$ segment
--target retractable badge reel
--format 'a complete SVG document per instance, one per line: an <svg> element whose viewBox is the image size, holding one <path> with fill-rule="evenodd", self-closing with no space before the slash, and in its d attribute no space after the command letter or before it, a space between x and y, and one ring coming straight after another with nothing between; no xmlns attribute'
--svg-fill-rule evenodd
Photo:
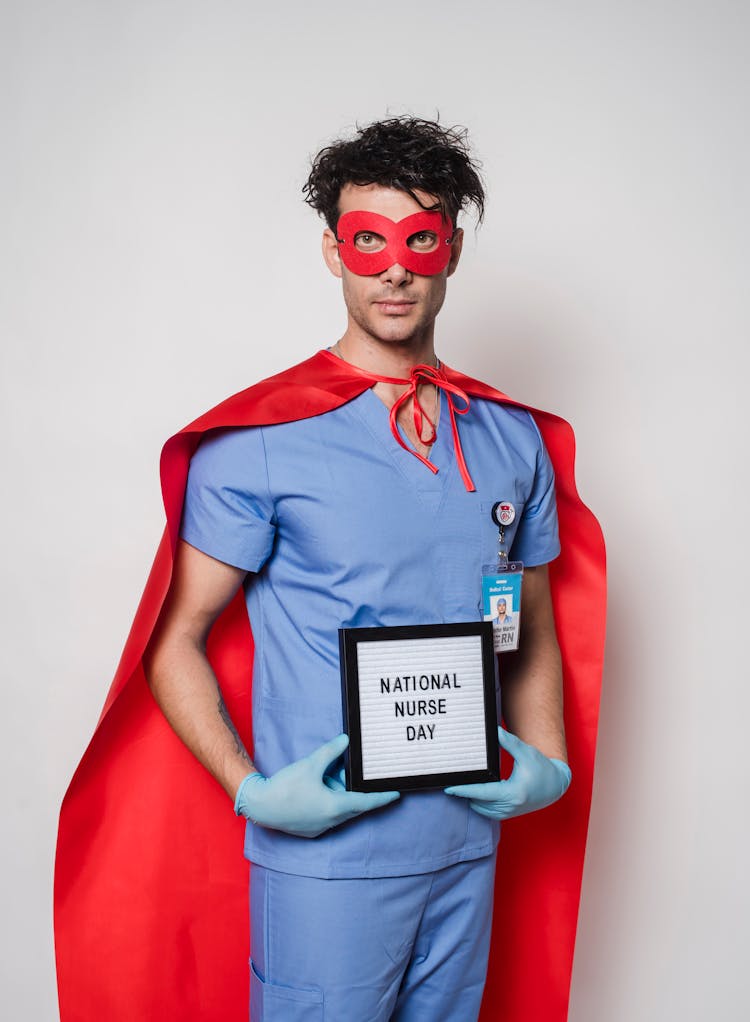
<svg viewBox="0 0 750 1022"><path fill-rule="evenodd" d="M509 652L518 650L520 632L521 598L523 575L523 562L509 560L506 541L506 529L515 521L516 513L514 505L508 501L498 501L492 507L491 516L498 529L498 546L497 563L482 566L482 595L484 621L492 621L495 652Z"/></svg>

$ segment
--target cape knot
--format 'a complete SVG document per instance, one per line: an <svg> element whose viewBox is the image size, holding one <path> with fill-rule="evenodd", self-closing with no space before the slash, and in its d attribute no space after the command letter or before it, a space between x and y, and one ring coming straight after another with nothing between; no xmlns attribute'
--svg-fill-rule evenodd
<svg viewBox="0 0 750 1022"><path fill-rule="evenodd" d="M435 465L417 451L406 444L401 435L397 422L398 414L401 408L409 399L413 399L413 418L416 435L421 443L431 446L437 438L436 425L425 411L419 400L418 389L420 383L432 384L446 393L456 457L464 484L468 491L474 491L475 487L468 470L461 446L456 420L456 414L465 415L471 406L469 396L461 388L447 380L441 368L424 364L417 364L411 370L407 388L393 404L390 414L390 422L392 433L399 444L416 457L434 473L438 471ZM457 406L456 397L463 403L462 407ZM424 432L427 423L428 433Z"/></svg>

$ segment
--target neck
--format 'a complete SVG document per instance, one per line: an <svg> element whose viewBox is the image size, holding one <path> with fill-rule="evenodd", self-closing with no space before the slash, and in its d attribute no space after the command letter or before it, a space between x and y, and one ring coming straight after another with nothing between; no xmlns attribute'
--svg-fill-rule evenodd
<svg viewBox="0 0 750 1022"><path fill-rule="evenodd" d="M408 379L412 368L417 364L437 365L432 331L427 335L400 341L382 341L369 335L352 330L351 325L333 349L341 358L360 369L380 375Z"/></svg>
<svg viewBox="0 0 750 1022"><path fill-rule="evenodd" d="M438 365L432 344L427 345L399 344L378 342L354 344L346 333L331 349L334 353L356 367L379 375L408 380L413 367L420 364ZM428 455L431 446L417 431L413 420L414 398L410 398L398 411L398 422L419 455ZM417 399L432 423L436 428L440 410L440 399L437 387L420 383L416 391ZM389 410L407 389L409 384L378 382L371 389Z"/></svg>

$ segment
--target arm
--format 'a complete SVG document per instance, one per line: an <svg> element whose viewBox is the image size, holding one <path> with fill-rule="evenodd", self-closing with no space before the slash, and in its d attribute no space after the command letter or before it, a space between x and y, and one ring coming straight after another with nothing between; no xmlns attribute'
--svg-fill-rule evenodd
<svg viewBox="0 0 750 1022"><path fill-rule="evenodd" d="M534 746L547 756L567 762L563 717L563 692L561 659L555 631L547 565L524 569L521 638L519 652L500 655L503 714L509 730L526 742Z"/></svg>
<svg viewBox="0 0 750 1022"><path fill-rule="evenodd" d="M210 628L237 591L247 572L214 559L180 540L176 554L173 579L163 611L143 661L148 682L160 708L179 737L232 798L238 812L258 824L303 837L314 837L364 812L382 807L399 798L398 792L364 793L346 791L327 774L328 768L344 751L348 743L347 735L339 735L304 758L286 766L269 778L259 773L250 760L225 707L215 676L204 651Z"/></svg>
<svg viewBox="0 0 750 1022"><path fill-rule="evenodd" d="M215 676L205 653L206 640L213 624L231 600L244 580L247 572L214 559L181 540L176 551L173 578L164 608L144 658L146 676L156 701L172 727L183 742L233 799L242 780L255 769L228 714Z"/></svg>
<svg viewBox="0 0 750 1022"><path fill-rule="evenodd" d="M517 654L503 654L501 679L505 721L515 734L499 729L499 743L514 759L513 770L509 779L494 782L456 786L446 789L447 794L470 799L471 808L480 814L495 819L506 819L543 808L558 800L567 790L571 777L567 764L562 707L562 676L560 655L555 634L547 567L527 568L524 574L521 646Z"/></svg>

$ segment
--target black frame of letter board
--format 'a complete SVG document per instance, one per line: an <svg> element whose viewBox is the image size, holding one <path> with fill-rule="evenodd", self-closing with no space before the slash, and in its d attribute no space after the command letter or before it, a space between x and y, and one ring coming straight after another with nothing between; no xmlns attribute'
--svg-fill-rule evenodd
<svg viewBox="0 0 750 1022"><path fill-rule="evenodd" d="M472 622L465 623L383 627L339 628L340 656L344 726L350 740L345 756L346 789L362 792L439 789L451 785L496 781L500 779L500 757L497 736L497 711L495 686L497 663L493 645L492 622ZM487 768L380 778L363 779L361 728L357 646L362 642L469 636L480 635L483 679Z"/></svg>

